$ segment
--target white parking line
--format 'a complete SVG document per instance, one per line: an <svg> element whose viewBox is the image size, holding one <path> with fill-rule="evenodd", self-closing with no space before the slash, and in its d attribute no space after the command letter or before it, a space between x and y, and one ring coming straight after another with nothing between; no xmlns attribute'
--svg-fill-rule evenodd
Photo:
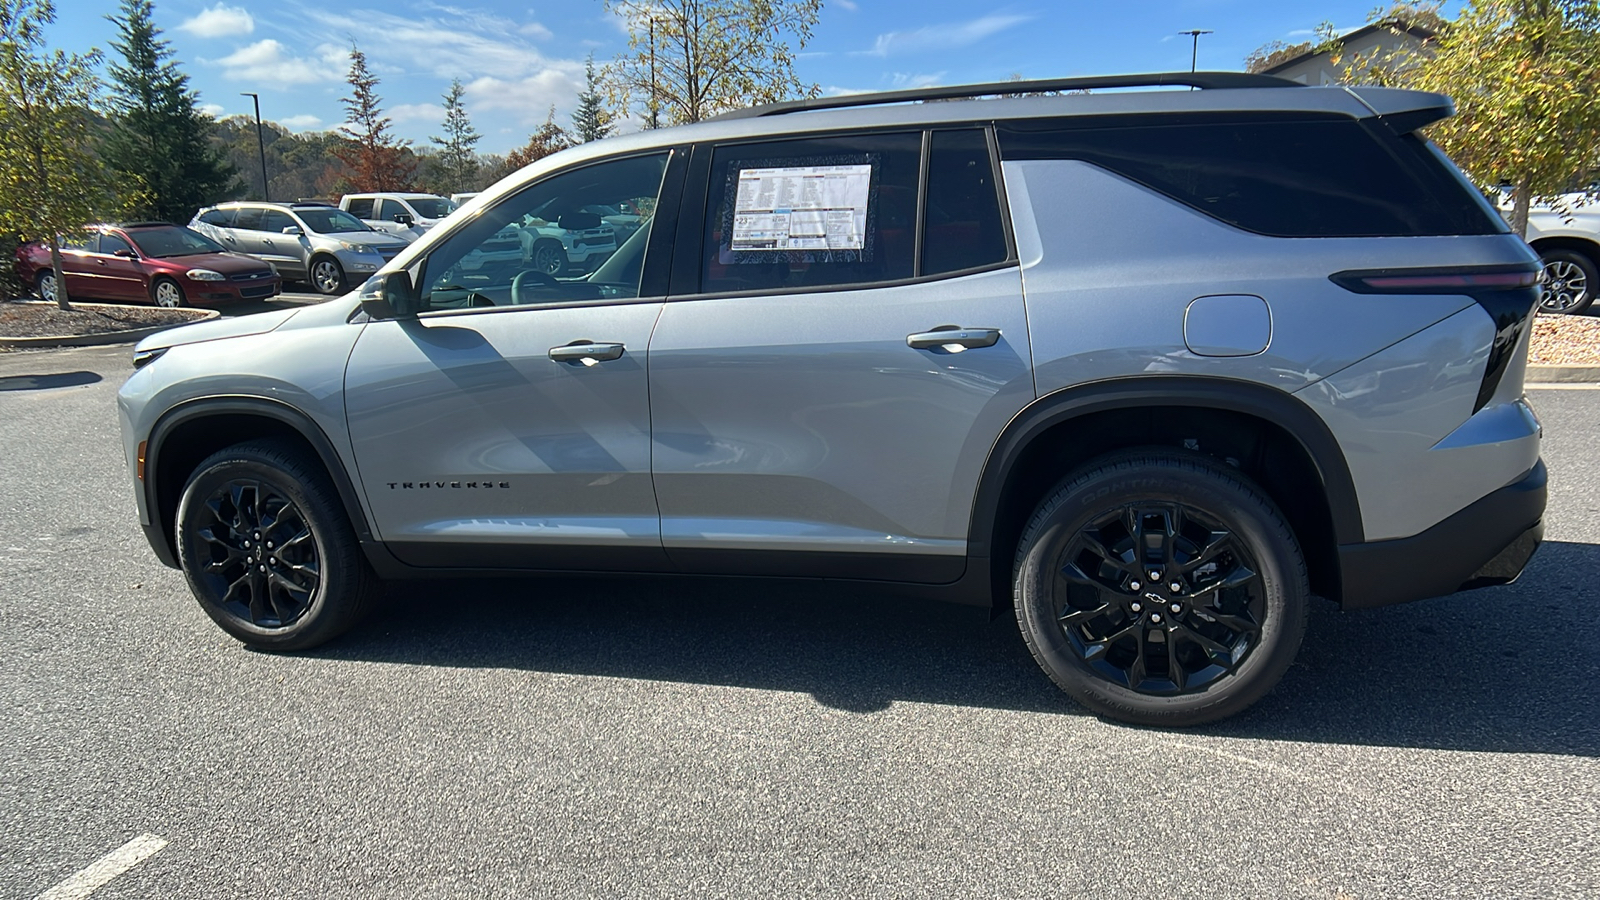
<svg viewBox="0 0 1600 900"><path fill-rule="evenodd" d="M130 841L36 897L35 900L82 900L104 885L164 848L169 842L156 835L145 833Z"/></svg>
<svg viewBox="0 0 1600 900"><path fill-rule="evenodd" d="M1600 389L1600 384L1586 383L1528 383L1524 385L1525 389L1558 390L1595 390Z"/></svg>

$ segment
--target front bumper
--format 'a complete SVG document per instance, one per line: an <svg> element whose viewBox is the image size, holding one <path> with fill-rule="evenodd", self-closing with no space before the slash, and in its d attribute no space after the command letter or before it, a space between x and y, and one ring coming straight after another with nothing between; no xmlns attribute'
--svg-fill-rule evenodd
<svg viewBox="0 0 1600 900"><path fill-rule="evenodd" d="M1475 588L1510 583L1520 575L1544 536L1542 520L1547 498L1547 470L1542 460L1517 481L1493 492L1423 532L1408 538L1339 546L1342 581L1342 606L1347 609L1375 607L1446 595Z"/></svg>

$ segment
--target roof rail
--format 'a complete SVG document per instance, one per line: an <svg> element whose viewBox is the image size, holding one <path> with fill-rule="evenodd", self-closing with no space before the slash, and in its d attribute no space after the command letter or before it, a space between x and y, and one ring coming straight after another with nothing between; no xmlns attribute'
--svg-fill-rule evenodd
<svg viewBox="0 0 1600 900"><path fill-rule="evenodd" d="M174 223L164 221L148 220L146 221L135 221L116 223L114 227L127 228L159 226L175 227Z"/></svg>
<svg viewBox="0 0 1600 900"><path fill-rule="evenodd" d="M950 100L988 96L1135 87L1183 86L1206 89L1304 87L1301 83L1280 77L1236 72L1187 72L1183 73L1155 73L998 82L923 88L786 101L734 110L715 116L714 120L761 117L807 111L922 101Z"/></svg>

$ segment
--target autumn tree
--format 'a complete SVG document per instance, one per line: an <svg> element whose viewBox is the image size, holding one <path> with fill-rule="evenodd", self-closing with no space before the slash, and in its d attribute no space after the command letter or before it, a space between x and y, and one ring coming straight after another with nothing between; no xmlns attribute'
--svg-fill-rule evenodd
<svg viewBox="0 0 1600 900"><path fill-rule="evenodd" d="M396 138L390 131L391 120L382 114L381 100L375 90L380 80L368 70L365 54L352 44L349 57L351 66L346 79L353 92L341 100L347 111L347 121L338 128L350 139L334 152L348 167L351 188L356 191L409 191L416 165L413 157L406 152L408 142Z"/></svg>
<svg viewBox="0 0 1600 900"><path fill-rule="evenodd" d="M585 89L579 94L577 108L572 114L572 125L571 134L578 144L606 138L614 129L613 116L606 106L599 75L595 67L592 51L586 60Z"/></svg>
<svg viewBox="0 0 1600 900"><path fill-rule="evenodd" d="M445 193L458 193L470 190L480 165L474 149L481 137L472 124L463 103L464 87L459 79L454 79L444 98L445 103L444 136L430 136L430 142L441 148L431 162L436 167L448 189Z"/></svg>
<svg viewBox="0 0 1600 900"><path fill-rule="evenodd" d="M115 210L111 179L96 152L90 113L98 98L99 84L92 69L101 61L99 51L75 55L46 48L42 30L56 18L51 0L0 0L0 133L6 136L0 142L0 232L49 244L57 302L61 309L71 309L63 275L60 248L62 238L82 235L86 225Z"/></svg>
<svg viewBox="0 0 1600 900"><path fill-rule="evenodd" d="M509 170L514 171L552 154L571 147L573 143L565 130L555 123L555 107L552 106L544 124L531 135L529 142L522 147L512 151L506 158L506 164Z"/></svg>
<svg viewBox="0 0 1600 900"><path fill-rule="evenodd" d="M1525 236L1530 206L1535 201L1554 201L1576 181L1600 168L1600 37L1600 0L1471 0L1456 20L1445 25L1408 66L1378 68L1390 84L1451 95L1458 114L1429 127L1428 134L1487 192L1502 184L1512 186L1512 228Z"/></svg>
<svg viewBox="0 0 1600 900"><path fill-rule="evenodd" d="M222 198L234 188L236 171L209 142L215 122L197 108L198 98L172 57L170 46L152 22L152 0L123 0L121 15L106 17L117 26L118 38L112 43L124 61L109 64L111 127L104 143L104 157L111 170L144 185L145 195L132 212L140 218L186 223L198 208Z"/></svg>
<svg viewBox="0 0 1600 900"><path fill-rule="evenodd" d="M1274 40L1257 48L1245 60L1246 72L1258 74L1301 56L1318 52L1338 53L1340 45L1336 27L1329 21L1324 21L1315 28L1313 40L1292 44Z"/></svg>
<svg viewBox="0 0 1600 900"><path fill-rule="evenodd" d="M620 108L642 110L646 127L697 122L726 110L819 94L818 85L801 83L794 70L795 53L807 44L819 19L822 0L605 0L605 9L622 19L629 33L629 46L608 68L611 97Z"/></svg>

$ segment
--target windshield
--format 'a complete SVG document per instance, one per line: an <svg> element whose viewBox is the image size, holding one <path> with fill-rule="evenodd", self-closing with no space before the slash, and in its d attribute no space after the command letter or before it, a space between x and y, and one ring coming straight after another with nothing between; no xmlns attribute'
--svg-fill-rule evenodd
<svg viewBox="0 0 1600 900"><path fill-rule="evenodd" d="M142 228L126 232L143 256L159 258L226 252L225 248L216 242L186 227Z"/></svg>
<svg viewBox="0 0 1600 900"><path fill-rule="evenodd" d="M407 198L407 202L416 212L421 217L431 219L442 219L458 208L454 203L443 198L430 197L426 198Z"/></svg>
<svg viewBox="0 0 1600 900"><path fill-rule="evenodd" d="M294 213L303 221L308 228L317 233L365 232L374 230L358 219L345 211L330 207L303 207L294 209Z"/></svg>

